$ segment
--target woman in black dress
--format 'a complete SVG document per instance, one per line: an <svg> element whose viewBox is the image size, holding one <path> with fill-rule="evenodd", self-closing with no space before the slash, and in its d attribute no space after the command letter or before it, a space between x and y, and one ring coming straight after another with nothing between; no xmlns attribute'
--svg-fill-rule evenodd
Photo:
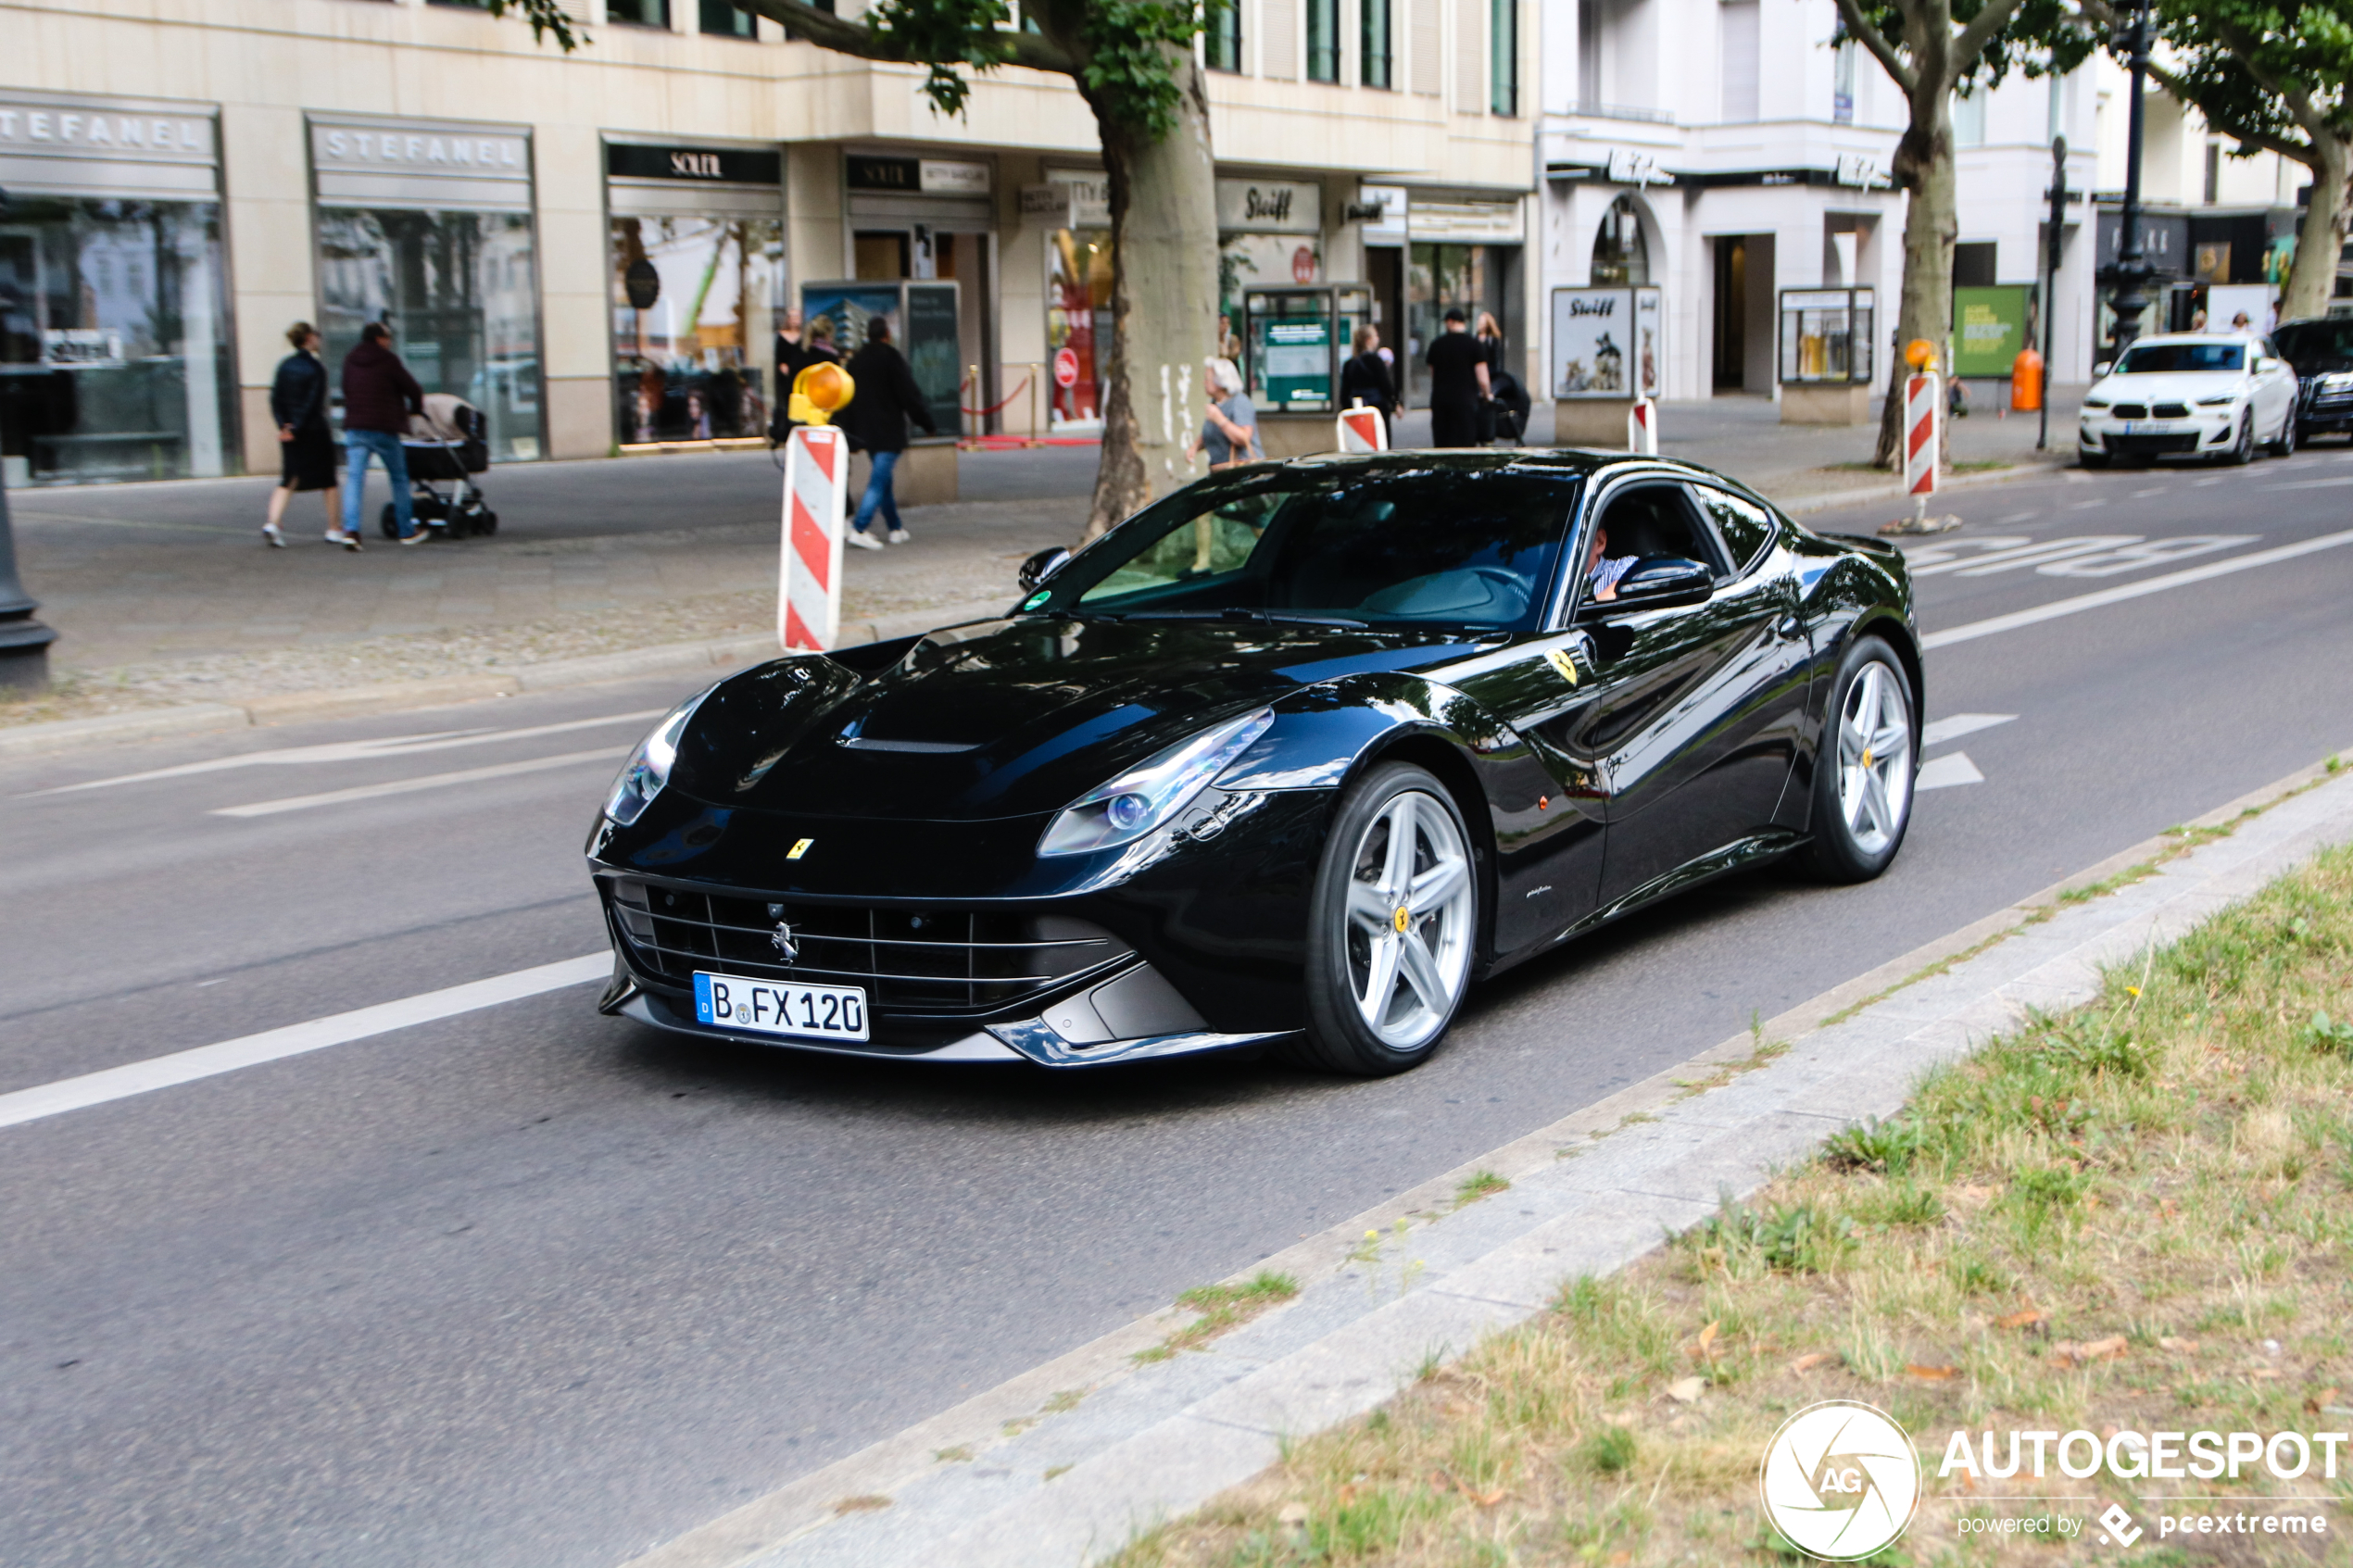
<svg viewBox="0 0 2353 1568"><path fill-rule="evenodd" d="M1379 334L1376 328L1366 324L1358 328L1353 340L1354 354L1342 365L1340 404L1343 409L1358 402L1379 410L1385 425L1393 429L1397 398L1389 366L1379 356Z"/></svg>
<svg viewBox="0 0 2353 1568"><path fill-rule="evenodd" d="M1489 368L1491 385L1497 381L1504 368L1504 354L1502 329L1491 311L1481 310L1478 314L1474 334L1483 360ZM1478 418L1478 443L1482 445L1491 445L1501 432L1497 407L1491 399L1480 403Z"/></svg>
<svg viewBox="0 0 2353 1568"><path fill-rule="evenodd" d="M326 541L338 544L343 537L337 505L336 448L327 417L327 370L319 357L320 334L308 322L296 322L285 334L295 350L278 365L271 395L271 412L281 444L283 469L280 485L271 491L264 530L266 543L274 547L285 547L280 524L291 495L298 491L322 491L327 513Z"/></svg>

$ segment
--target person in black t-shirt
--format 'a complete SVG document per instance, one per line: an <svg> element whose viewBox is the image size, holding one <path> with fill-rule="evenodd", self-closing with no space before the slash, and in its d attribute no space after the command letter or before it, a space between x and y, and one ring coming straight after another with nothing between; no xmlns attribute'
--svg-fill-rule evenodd
<svg viewBox="0 0 2353 1568"><path fill-rule="evenodd" d="M1468 447L1478 444L1478 408L1491 395L1487 353L1466 330L1467 319L1460 307L1450 307L1444 315L1444 330L1427 349L1425 358L1431 374L1431 413L1432 445L1437 447Z"/></svg>

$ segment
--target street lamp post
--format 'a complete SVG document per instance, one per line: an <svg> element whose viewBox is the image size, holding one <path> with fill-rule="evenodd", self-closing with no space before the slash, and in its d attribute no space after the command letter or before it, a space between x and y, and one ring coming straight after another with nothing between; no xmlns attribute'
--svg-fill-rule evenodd
<svg viewBox="0 0 2353 1568"><path fill-rule="evenodd" d="M37 605L21 585L16 566L12 532L6 501L5 466L0 464L0 693L14 694L41 690L48 684L48 646L56 640L57 633L32 617ZM0 215L5 215L8 205L5 191L0 191Z"/></svg>
<svg viewBox="0 0 2353 1568"><path fill-rule="evenodd" d="M2037 451L2047 449L2050 395L2055 350L2056 289L2061 260L2064 219L2068 196L2065 168L2068 143L2062 134L2053 139L2054 175L2049 195L2051 204L2045 240L2045 280L2042 312L2043 364Z"/></svg>
<svg viewBox="0 0 2353 1568"><path fill-rule="evenodd" d="M2114 345L2118 358L2141 333L2141 318L2148 303L2145 289L2152 274L2142 247L2141 196L2145 115L2144 94L2149 57L2148 0L2141 0L2133 6L2127 32L2130 85L2126 185L2120 220L2120 245L2116 273L2118 291L2111 305L2115 314Z"/></svg>

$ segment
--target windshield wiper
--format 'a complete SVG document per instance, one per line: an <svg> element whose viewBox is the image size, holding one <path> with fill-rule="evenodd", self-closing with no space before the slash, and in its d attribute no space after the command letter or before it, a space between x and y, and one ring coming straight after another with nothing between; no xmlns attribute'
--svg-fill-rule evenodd
<svg viewBox="0 0 2353 1568"><path fill-rule="evenodd" d="M1279 611L1235 607L1219 609L1185 609L1133 612L1126 619L1135 621L1208 621L1232 623L1298 624L1365 629L1369 622L1344 617Z"/></svg>

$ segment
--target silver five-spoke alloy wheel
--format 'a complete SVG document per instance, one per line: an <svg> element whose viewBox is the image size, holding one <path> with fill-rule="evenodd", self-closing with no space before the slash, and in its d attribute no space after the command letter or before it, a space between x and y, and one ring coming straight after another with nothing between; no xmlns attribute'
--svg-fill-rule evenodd
<svg viewBox="0 0 2353 1568"><path fill-rule="evenodd" d="M1475 884L1467 846L1450 811L1422 790L1407 790L1387 802L1362 832L1353 859L1345 913L1347 967L1359 1010L1370 1031L1392 1049L1412 1050L1434 1036L1450 1020L1467 981L1476 940Z"/></svg>
<svg viewBox="0 0 2353 1568"><path fill-rule="evenodd" d="M1886 850L1904 824L1914 776L1914 751L1908 697L1899 678L1886 664L1875 661L1863 665L1850 687L1838 721L1839 805L1857 849L1873 857Z"/></svg>

